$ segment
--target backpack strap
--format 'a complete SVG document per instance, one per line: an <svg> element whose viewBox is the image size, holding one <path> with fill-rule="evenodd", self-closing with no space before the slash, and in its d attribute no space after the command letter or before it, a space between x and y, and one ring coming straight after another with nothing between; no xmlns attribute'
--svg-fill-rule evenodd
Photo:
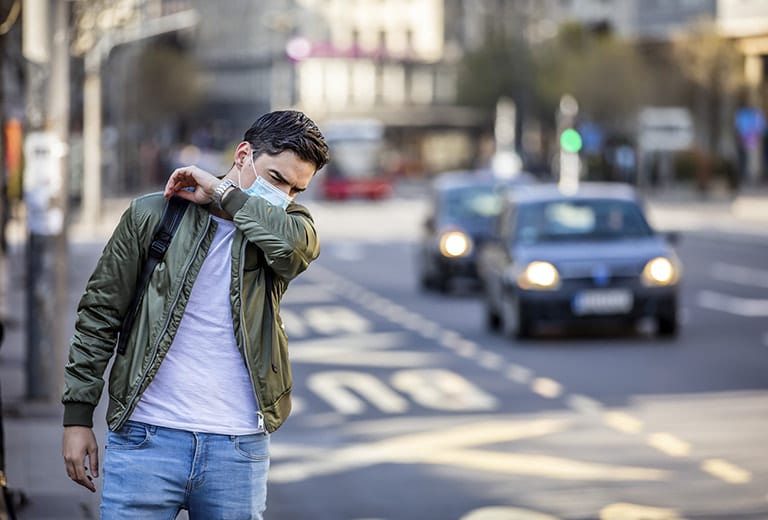
<svg viewBox="0 0 768 520"><path fill-rule="evenodd" d="M166 204L160 221L155 230L148 254L135 290L133 299L120 331L117 350L118 354L125 354L127 347L127 341L136 318L141 300L154 270L163 258L188 205L189 201L174 195Z"/></svg>

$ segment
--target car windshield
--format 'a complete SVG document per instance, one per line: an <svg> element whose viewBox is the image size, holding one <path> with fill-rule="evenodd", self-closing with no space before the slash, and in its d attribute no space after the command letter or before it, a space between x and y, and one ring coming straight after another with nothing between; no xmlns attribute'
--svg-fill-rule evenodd
<svg viewBox="0 0 768 520"><path fill-rule="evenodd" d="M518 209L516 228L518 241L525 243L534 243L579 240L609 240L633 237L645 237L653 234L639 206L631 201L619 200L595 199L593 200L573 200L549 201L524 205Z"/></svg>
<svg viewBox="0 0 768 520"><path fill-rule="evenodd" d="M450 189L444 194L442 202L442 210L445 216L452 220L462 220L467 219L490 218L498 215L501 209L502 199L497 189L491 185L483 185Z"/></svg>

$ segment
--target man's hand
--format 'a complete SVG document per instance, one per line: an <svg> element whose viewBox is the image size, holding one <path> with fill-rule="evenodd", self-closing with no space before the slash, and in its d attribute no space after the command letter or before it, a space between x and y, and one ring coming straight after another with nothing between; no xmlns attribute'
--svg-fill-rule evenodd
<svg viewBox="0 0 768 520"><path fill-rule="evenodd" d="M72 480L93 492L97 491L92 479L99 476L98 444L91 428L83 426L66 426L63 433L62 452L67 473ZM88 461L90 467L86 466L86 456Z"/></svg>
<svg viewBox="0 0 768 520"><path fill-rule="evenodd" d="M178 168L174 171L167 182L164 191L165 198L169 198L176 195L195 203L200 204L206 204L211 202L214 194L214 190L221 181L212 174L193 165ZM193 192L185 188L194 188Z"/></svg>

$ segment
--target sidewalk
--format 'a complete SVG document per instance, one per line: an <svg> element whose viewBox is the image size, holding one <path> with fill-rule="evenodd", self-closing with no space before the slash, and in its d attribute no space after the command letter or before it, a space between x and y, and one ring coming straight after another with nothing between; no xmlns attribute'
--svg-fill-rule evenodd
<svg viewBox="0 0 768 520"><path fill-rule="evenodd" d="M0 352L0 375L6 435L7 475L10 487L25 492L29 503L18 513L21 520L74 520L98 518L98 496L72 483L66 475L60 451L62 409L60 405L29 402L25 399L24 280L24 230L16 223L10 233L11 247L5 261L6 275L0 286L0 311L7 326L5 342ZM669 190L661 194L650 194L647 198L651 219L659 229L692 232L740 233L768 241L768 189L761 189L733 198L725 193L714 193L705 199L686 190ZM394 199L375 203L307 201L317 220L320 233L326 240L416 240L420 239L424 202L420 199ZM67 338L71 336L77 302L105 241L128 203L128 199L105 200L104 218L92 229L76 223L70 229L68 308L62 310L69 328ZM104 410L102 405L96 412L96 433L103 450ZM377 226L355 225L373 215ZM372 228L382 235L371 237Z"/></svg>
<svg viewBox="0 0 768 520"><path fill-rule="evenodd" d="M715 189L706 194L679 188L672 188L660 193L650 193L645 196L648 207L649 217L656 229L683 232L700 232L726 234L742 234L754 236L768 236L768 185L746 189L735 195L723 189Z"/></svg>

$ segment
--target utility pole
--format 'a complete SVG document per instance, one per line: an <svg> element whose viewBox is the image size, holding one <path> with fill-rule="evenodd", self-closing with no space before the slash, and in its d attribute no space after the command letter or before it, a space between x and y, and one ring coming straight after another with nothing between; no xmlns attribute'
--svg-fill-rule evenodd
<svg viewBox="0 0 768 520"><path fill-rule="evenodd" d="M66 201L66 142L69 113L69 67L68 16L69 2L60 0L23 0L23 53L27 61L26 98L27 131L25 141L24 199L27 210L26 287L26 395L28 399L52 403L58 401L61 390L63 365L65 354L62 323L66 297L67 262L65 223ZM48 23L52 14L53 23Z"/></svg>
<svg viewBox="0 0 768 520"><path fill-rule="evenodd" d="M60 177L59 190L52 202L52 209L60 213L61 224L55 237L54 252L55 308L60 312L55 312L55 321L51 326L55 338L50 377L52 394L48 395L52 401L58 401L63 387L64 366L67 358L67 342L65 320L66 314L60 310L67 308L69 253L68 249L69 191L68 151L70 108L70 2L66 0L53 0L53 40L51 74L48 91L49 109L49 128L55 136L56 142L60 143L58 157Z"/></svg>

